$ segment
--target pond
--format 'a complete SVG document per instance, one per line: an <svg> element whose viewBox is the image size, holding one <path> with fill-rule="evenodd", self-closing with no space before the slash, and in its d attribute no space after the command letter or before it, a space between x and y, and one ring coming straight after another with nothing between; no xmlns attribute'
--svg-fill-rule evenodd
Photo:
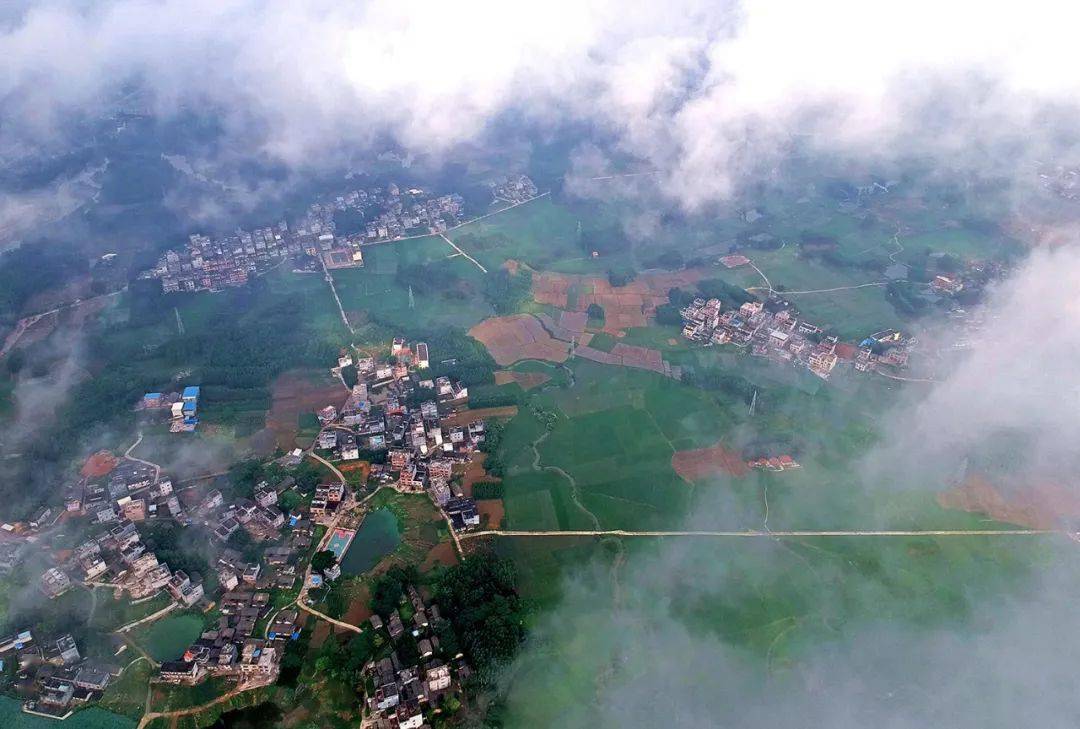
<svg viewBox="0 0 1080 729"><path fill-rule="evenodd" d="M137 642L157 661L175 660L180 658L187 647L197 639L203 631L203 620L194 614L175 614L158 620L148 625L136 629L133 634Z"/></svg>
<svg viewBox="0 0 1080 729"><path fill-rule="evenodd" d="M385 508L376 510L366 516L341 562L342 572L347 575L360 575L370 570L386 555L393 551L401 541L397 519L391 511Z"/></svg>
<svg viewBox="0 0 1080 729"><path fill-rule="evenodd" d="M22 713L20 700L5 696L0 696L0 724L7 729L124 729L136 727L136 722L130 719L96 707L91 707L77 712L68 719L62 722L52 719Z"/></svg>

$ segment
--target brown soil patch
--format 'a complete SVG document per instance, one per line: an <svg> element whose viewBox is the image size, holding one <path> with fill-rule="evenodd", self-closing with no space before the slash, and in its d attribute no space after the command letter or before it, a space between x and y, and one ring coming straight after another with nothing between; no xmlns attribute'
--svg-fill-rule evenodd
<svg viewBox="0 0 1080 729"><path fill-rule="evenodd" d="M348 623L359 626L369 619L373 613L369 606L370 600L370 592L365 584L357 593L351 602L342 620Z"/></svg>
<svg viewBox="0 0 1080 729"><path fill-rule="evenodd" d="M516 382L526 391L533 389L549 381L551 378L549 374L538 372L516 372L505 370L501 370L494 373L496 385L503 385Z"/></svg>
<svg viewBox="0 0 1080 729"><path fill-rule="evenodd" d="M502 479L488 475L484 467L484 462L488 454L477 452L471 455L470 460L466 463L463 471L462 490L467 497L472 498L474 484L482 482L498 482Z"/></svg>
<svg viewBox="0 0 1080 729"><path fill-rule="evenodd" d="M312 648L319 648L331 634L331 624L323 620L319 620L313 630L310 644Z"/></svg>
<svg viewBox="0 0 1080 729"><path fill-rule="evenodd" d="M119 463L119 459L107 450L101 450L91 455L84 464L81 469L80 473L85 478L91 479L103 477L112 471Z"/></svg>
<svg viewBox="0 0 1080 729"><path fill-rule="evenodd" d="M485 345L497 363L506 366L523 359L536 359L560 363L566 361L569 353L569 344L552 338L536 318L530 315L521 314L511 316L490 318L478 324L468 331L470 335Z"/></svg>
<svg viewBox="0 0 1080 729"><path fill-rule="evenodd" d="M343 473L350 473L356 471L363 471L363 478L366 480L370 470L370 464L366 461L351 461L337 464L337 469Z"/></svg>
<svg viewBox="0 0 1080 729"><path fill-rule="evenodd" d="M483 499L476 502L478 510L481 516L482 524L485 524L487 529L499 529L505 514L504 504L502 499Z"/></svg>
<svg viewBox="0 0 1080 729"><path fill-rule="evenodd" d="M452 543L448 541L438 544L429 551L420 567L421 572L426 572L432 569L437 565L450 566L457 564L458 558Z"/></svg>
<svg viewBox="0 0 1080 729"><path fill-rule="evenodd" d="M707 476L723 473L738 477L746 475L749 469L743 459L735 452L720 444L711 447L677 452L673 454L671 462L674 469L680 477L689 482L695 481Z"/></svg>
<svg viewBox="0 0 1080 729"><path fill-rule="evenodd" d="M468 409L451 414L440 420L440 424L444 427L450 427L460 425L466 425L476 420L483 420L501 418L511 418L517 415L518 409L516 405L474 409Z"/></svg>
<svg viewBox="0 0 1080 729"><path fill-rule="evenodd" d="M303 413L311 413L328 405L341 406L348 395L339 382L314 377L308 372L293 371L285 373L278 377L273 386L271 409L267 417L267 428L273 432L278 446L285 450L296 447L295 441L298 431L298 416Z"/></svg>
<svg viewBox="0 0 1080 729"><path fill-rule="evenodd" d="M693 285L703 277L702 271L691 269L677 272L646 272L625 286L615 288L603 277L542 272L533 272L533 297L539 303L579 312L585 312L589 305L595 303L603 307L605 314L604 331L614 334L631 327L646 327L657 307L667 302L669 290L674 287L686 288ZM573 288L578 294L572 303L568 294Z"/></svg>
<svg viewBox="0 0 1080 729"><path fill-rule="evenodd" d="M1009 485L1003 488L980 474L968 475L963 484L947 492L939 494L937 500L942 507L987 515L996 520L1036 529L1051 529L1060 527L1063 522L1074 522L1080 519L1080 497L1061 484L1051 483Z"/></svg>

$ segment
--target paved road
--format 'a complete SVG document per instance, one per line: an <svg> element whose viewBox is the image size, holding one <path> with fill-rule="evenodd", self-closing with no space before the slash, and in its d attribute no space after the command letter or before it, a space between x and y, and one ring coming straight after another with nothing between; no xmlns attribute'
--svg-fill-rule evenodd
<svg viewBox="0 0 1080 729"><path fill-rule="evenodd" d="M489 537L580 537L601 536L634 537L686 537L741 538L808 537L963 537L1069 535L1073 533L1062 530L1007 529L995 530L791 530L698 531L569 530L565 531L533 531L491 530L471 532L461 535L461 540Z"/></svg>

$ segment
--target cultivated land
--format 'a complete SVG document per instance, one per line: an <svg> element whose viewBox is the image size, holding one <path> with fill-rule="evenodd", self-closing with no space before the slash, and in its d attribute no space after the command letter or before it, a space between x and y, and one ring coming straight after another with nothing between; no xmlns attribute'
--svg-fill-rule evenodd
<svg viewBox="0 0 1080 729"><path fill-rule="evenodd" d="M1014 533L1014 524L1055 528L1055 511L1004 504L988 488L970 486L936 500L934 483L898 490L865 481L859 462L881 440L881 415L897 402L903 386L878 377L838 376L826 383L804 372L754 360L732 347L703 347L685 340L678 325L657 326L653 317L673 286L691 291L710 278L743 288L785 290L804 316L849 340L889 327L914 326L887 298L881 269L896 262L925 267L930 251L965 257L992 256L1009 248L1011 241L972 222L979 210L935 205L896 194L854 214L819 194L799 202L770 196L760 203L761 219L733 213L706 224L674 223L643 243L629 243L618 224L626 208L545 197L436 236L364 247L364 268L335 270L332 279L355 335L350 338L321 273L295 274L282 267L244 290L156 299L131 291L103 317L101 373L131 362L129 389L182 376L205 382L201 433L182 442L208 457L212 445L225 466L271 435L269 447L306 446L321 428L311 411L347 393L321 370L343 343L384 349L390 332L470 333L502 369L469 386L474 398L493 397L488 417L507 419L500 446L487 458L502 465L503 498L479 501L485 529L503 529L503 537L480 534L461 540L467 552L483 544L514 559L523 596L541 609L529 619L545 642L545 660L525 666L510 681L507 726L557 725L569 707L591 706L614 665L630 671L650 658L629 645L612 645L596 627L627 606L664 620L673 616L694 635L721 640L746 652L763 677L781 676L813 648L877 619L932 627L969 617L972 603L1026 590L1032 564L1058 562L1069 543L1059 534ZM393 514L401 541L371 542L371 553L354 555L367 573L342 577L346 598L335 615L355 627L368 617L371 578L393 566L418 566L432 575L458 558L441 514L426 496L379 491L370 504L384 520ZM194 628L194 615L178 614L137 630L131 637L155 658L166 657ZM511 270L532 271L531 295L497 318L484 287L509 262ZM184 710L200 716L160 717L161 725L196 726L220 686L155 694L154 710ZM659 586L635 583L634 572L677 540L681 552ZM544 613L583 584L594 598L547 633ZM136 455L160 462L185 455L167 433L148 431ZM747 469L747 459L792 454L803 468L778 474ZM315 638L304 658L313 664L332 632L322 616L309 615ZM684 384L678 374L713 371L730 378L711 388ZM715 263L735 245L754 264L728 269ZM678 250L685 262L662 271L658 257ZM0 415L9 410L10 382L0 381ZM585 321L589 303L605 309L604 323ZM609 272L636 271L626 286L613 286ZM126 714L138 714L131 695L115 705ZM466 494L481 474L475 465L465 477ZM465 424L480 414L464 412L454 420Z"/></svg>

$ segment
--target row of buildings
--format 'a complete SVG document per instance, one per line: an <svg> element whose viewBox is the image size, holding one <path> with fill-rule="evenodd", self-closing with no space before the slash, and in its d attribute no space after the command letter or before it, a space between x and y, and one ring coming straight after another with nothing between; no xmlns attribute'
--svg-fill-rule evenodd
<svg viewBox="0 0 1080 729"><path fill-rule="evenodd" d="M284 221L251 231L238 230L232 235L214 237L192 234L185 249L167 251L153 268L141 274L143 278L159 279L165 292L216 290L245 284L249 279L291 256L306 255L321 259L328 268L363 266L362 246L393 240L407 236L442 232L463 221L464 199L456 194L433 196L415 188L402 193L395 184L387 187L353 191L330 202L312 204L301 219L290 225ZM337 231L335 214L351 211L362 216L365 226L362 232L342 234Z"/></svg>
<svg viewBox="0 0 1080 729"><path fill-rule="evenodd" d="M888 330L863 340L858 347L852 344L840 342L837 337L828 335L818 326L798 318L796 310L788 303L774 298L766 302L752 301L744 303L737 308L724 309L721 300L697 298L681 310L683 321L683 336L690 340L712 344L731 344L748 349L751 355L803 367L822 379L828 379L839 363L849 363L858 371L869 371L881 366L904 367L916 342L895 330Z"/></svg>

